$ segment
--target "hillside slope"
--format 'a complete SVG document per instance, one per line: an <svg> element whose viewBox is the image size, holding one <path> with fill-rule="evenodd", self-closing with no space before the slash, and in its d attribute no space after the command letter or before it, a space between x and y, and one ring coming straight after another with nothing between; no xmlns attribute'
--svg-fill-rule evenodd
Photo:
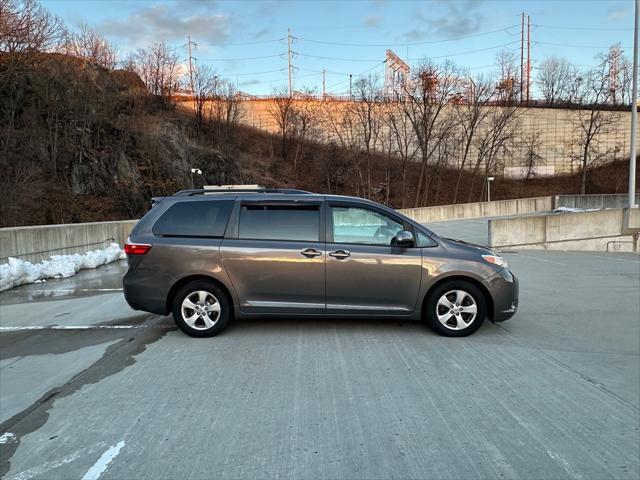
<svg viewBox="0 0 640 480"><path fill-rule="evenodd" d="M79 222L136 218L148 210L150 196L164 195L202 183L256 183L273 187L296 187L318 192L367 196L395 207L412 207L417 203L413 178L418 178L419 164L409 163L403 181L399 160L390 156L289 138L284 159L281 137L236 124L225 130L213 121L195 122L192 113L167 105L148 93L137 75L122 70L110 71L68 56L48 55L0 56L0 226ZM524 180L497 179L492 186L492 199L578 192L578 174L559 177ZM450 203L458 172L451 169L433 169L427 167L429 190L418 199L421 205ZM626 162L593 169L590 178L589 193L615 193L624 191L627 183ZM473 179L465 172L461 180L464 201L484 198L482 176ZM191 177L191 167L202 168L204 176ZM363 181L363 171L372 181Z"/></svg>

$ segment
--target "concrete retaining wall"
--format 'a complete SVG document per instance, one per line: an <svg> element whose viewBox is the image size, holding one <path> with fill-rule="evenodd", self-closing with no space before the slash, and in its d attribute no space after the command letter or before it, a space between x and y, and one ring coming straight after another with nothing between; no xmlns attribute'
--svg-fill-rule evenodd
<svg viewBox="0 0 640 480"><path fill-rule="evenodd" d="M625 228L625 215L629 215L629 225L640 225L640 209L629 209L619 209L571 213L549 214L489 220L489 245L494 248L506 250L511 249L523 250L528 249L539 250L624 251L638 251L638 228Z"/></svg>
<svg viewBox="0 0 640 480"><path fill-rule="evenodd" d="M590 194L588 195L560 195L554 197L554 208L565 207L571 208L590 209L624 208L628 206L628 194Z"/></svg>
<svg viewBox="0 0 640 480"><path fill-rule="evenodd" d="M53 225L0 228L0 263L5 263L9 256L36 263L47 259L52 255L80 253L103 248L114 242L123 245L137 220L119 221Z"/></svg>
<svg viewBox="0 0 640 480"><path fill-rule="evenodd" d="M554 197L549 196L547 197L541 197L485 202L469 203L419 208L403 209L398 211L420 223L426 223L461 219L504 216L529 213L546 212L553 211Z"/></svg>

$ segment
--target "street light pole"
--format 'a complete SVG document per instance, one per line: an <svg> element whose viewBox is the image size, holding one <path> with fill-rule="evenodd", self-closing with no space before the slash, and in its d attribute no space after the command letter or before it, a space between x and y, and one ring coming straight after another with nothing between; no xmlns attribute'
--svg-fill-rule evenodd
<svg viewBox="0 0 640 480"><path fill-rule="evenodd" d="M491 201L490 192L490 188L491 182L496 178L492 176L491 177L487 177L487 202L489 202Z"/></svg>
<svg viewBox="0 0 640 480"><path fill-rule="evenodd" d="M631 130L630 151L629 174L629 207L636 206L635 197L636 157L637 133L637 115L638 85L638 36L639 20L640 0L635 0L634 31L633 69L632 91L631 114Z"/></svg>

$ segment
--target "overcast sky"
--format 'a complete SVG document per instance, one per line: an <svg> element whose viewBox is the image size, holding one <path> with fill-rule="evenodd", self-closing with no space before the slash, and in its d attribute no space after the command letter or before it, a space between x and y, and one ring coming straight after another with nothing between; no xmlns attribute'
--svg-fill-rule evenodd
<svg viewBox="0 0 640 480"><path fill-rule="evenodd" d="M305 86L321 91L322 69L327 69L327 91L343 92L348 89L348 76L378 72L382 75L386 48L390 48L411 64L428 57L438 59L448 57L475 73L490 72L497 52L504 47L520 54L520 13L525 10L531 17L532 60L534 66L549 56L563 56L580 65L591 65L597 53L606 51L610 45L620 42L626 55L630 55L633 38L633 0L527 0L333 1L280 1L152 0L43 0L43 4L73 27L86 22L115 43L122 59L131 51L155 41L164 41L174 48L181 60L187 60L187 35L198 44L192 54L200 62L213 65L219 74L238 84L242 91L264 95L273 89L285 86L287 81L287 28L292 28L296 89Z"/></svg>

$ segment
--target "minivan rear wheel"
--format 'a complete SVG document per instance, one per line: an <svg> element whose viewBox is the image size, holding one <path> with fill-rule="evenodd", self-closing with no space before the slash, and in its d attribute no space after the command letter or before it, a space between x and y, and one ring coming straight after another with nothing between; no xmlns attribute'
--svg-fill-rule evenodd
<svg viewBox="0 0 640 480"><path fill-rule="evenodd" d="M426 310L427 319L431 327L439 334L452 337L462 337L474 333L481 325L486 315L486 300L480 290L472 283L462 280L452 280L440 284L431 292L427 301Z"/></svg>
<svg viewBox="0 0 640 480"><path fill-rule="evenodd" d="M216 335L227 325L231 318L231 305L225 293L214 283L204 280L197 280L187 284L178 291L173 300L172 310L174 321L182 331L193 337L210 337Z"/></svg>

